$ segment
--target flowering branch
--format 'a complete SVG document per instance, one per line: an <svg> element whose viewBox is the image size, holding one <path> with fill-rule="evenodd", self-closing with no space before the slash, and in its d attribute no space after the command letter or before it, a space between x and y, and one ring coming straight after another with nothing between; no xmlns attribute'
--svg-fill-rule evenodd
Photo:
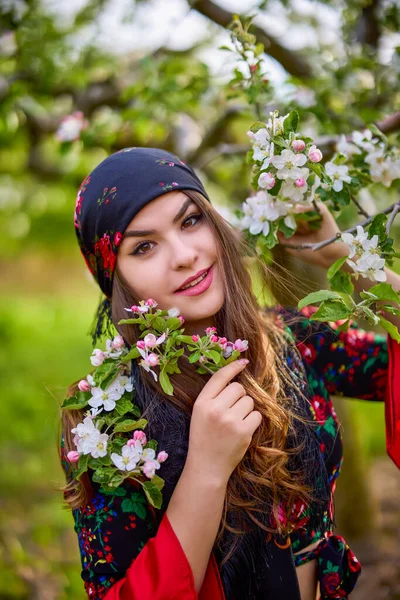
<svg viewBox="0 0 400 600"><path fill-rule="evenodd" d="M135 392L129 366L132 359L140 359L139 366L150 372L157 382L158 375L153 368L160 367L160 384L166 394L173 395L173 388L168 375L179 372L178 361L181 355L190 362L199 364L197 372L211 374L234 360L249 347L247 340L237 340L233 343L222 337L216 336L216 327L207 327L205 337L184 335L184 319L177 308L153 311L157 304L152 298L124 310L137 315L132 319L121 320L119 324L137 324L142 333L135 346L128 351L121 335L106 341L106 350L96 349L92 351L91 362L97 369L79 382L77 395L64 399L62 408L72 410L88 409L82 422L72 429L76 450L68 452L67 457L71 463L77 463L74 475L77 480L89 469L94 470L93 481L100 483L104 492L111 493L126 480L133 480L140 483L150 503L157 508L161 508L164 480L155 473L169 456L165 451L157 452L157 440L147 440L144 430L148 420L141 418L140 409L131 402ZM126 434L133 431L133 437L127 438Z"/></svg>

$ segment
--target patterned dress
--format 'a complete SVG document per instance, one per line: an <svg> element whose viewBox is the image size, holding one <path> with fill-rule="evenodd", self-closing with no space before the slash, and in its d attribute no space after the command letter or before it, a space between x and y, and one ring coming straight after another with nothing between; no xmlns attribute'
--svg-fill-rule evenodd
<svg viewBox="0 0 400 600"><path fill-rule="evenodd" d="M321 323L310 321L309 316L317 308L309 307L299 312L292 308L277 306L272 309L278 321L295 342L301 357L295 352L287 352L286 359L290 371L302 381L307 391L309 415L316 421L320 447L328 470L332 496L328 523L333 519L333 498L337 478L340 473L342 464L342 443L338 420L329 395L337 395L374 401L384 401L386 387L388 364L387 336L364 331L353 322L347 332L337 331L338 323ZM92 599L102 599L117 581L124 577L127 570L151 537L155 536L157 528L144 495L128 483L110 494L102 493L94 483L94 495L87 505L73 511L74 527L78 537L82 568L81 574L88 597ZM327 527L326 533L317 533L308 527L309 507L299 504L296 522L296 530L291 535L292 552L297 554L293 558L296 567L313 559L317 560L317 572L322 598L346 598L354 586L360 571L359 563L343 538L335 534ZM62 438L61 442L63 463L68 480L71 476L71 470L65 455ZM316 541L320 542L314 551L300 553L303 549Z"/></svg>

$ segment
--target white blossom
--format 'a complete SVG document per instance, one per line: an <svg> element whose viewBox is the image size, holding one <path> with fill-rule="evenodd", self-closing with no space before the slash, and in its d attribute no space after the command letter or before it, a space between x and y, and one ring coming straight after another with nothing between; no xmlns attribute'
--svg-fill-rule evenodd
<svg viewBox="0 0 400 600"><path fill-rule="evenodd" d="M271 162L277 169L277 177L280 179L290 178L295 180L301 177L304 177L303 169L300 168L307 162L307 157L301 153L295 153L288 149L282 151L281 155L276 155L272 157ZM309 173L308 169L304 169L307 171L307 177Z"/></svg>
<svg viewBox="0 0 400 600"><path fill-rule="evenodd" d="M339 141L336 145L336 150L340 153L348 157L349 157L355 154L361 154L361 150L354 144L351 143L347 141L346 136L342 134Z"/></svg>
<svg viewBox="0 0 400 600"><path fill-rule="evenodd" d="M351 178L348 174L348 167L345 165L337 165L332 162L326 162L325 168L327 175L333 179L333 188L337 193L343 189L343 182L351 183Z"/></svg>
<svg viewBox="0 0 400 600"><path fill-rule="evenodd" d="M121 455L114 453L111 454L111 459L114 464L119 470L126 471L134 470L140 460L141 456L140 454L134 446L130 446L126 444L122 448Z"/></svg>
<svg viewBox="0 0 400 600"><path fill-rule="evenodd" d="M106 456L107 452L107 447L108 435L104 433L103 433L99 435L94 443L93 447L91 451L91 456L94 458L98 458Z"/></svg>
<svg viewBox="0 0 400 600"><path fill-rule="evenodd" d="M386 282L387 276L384 270L385 263L385 259L380 257L378 254L370 254L369 252L365 252L359 259L356 263L351 260L347 260L347 262L353 269L355 271L361 274L363 277L368 278L373 281Z"/></svg>
<svg viewBox="0 0 400 600"><path fill-rule="evenodd" d="M77 427L73 428L70 432L75 434L75 441L77 449L80 454L88 454L95 448L100 435L100 431L96 427L91 417L86 417L83 422L78 424Z"/></svg>
<svg viewBox="0 0 400 600"><path fill-rule="evenodd" d="M355 131L352 134L352 141L359 147L367 152L373 151L375 143L380 140L377 138L373 138L372 130L365 129L363 132Z"/></svg>
<svg viewBox="0 0 400 600"><path fill-rule="evenodd" d="M105 411L110 411L114 409L116 405L116 401L120 399L123 394L123 390L118 383L113 382L104 390L100 387L95 387L91 389L92 396L88 403L91 407L97 408L103 406Z"/></svg>
<svg viewBox="0 0 400 600"><path fill-rule="evenodd" d="M349 246L350 250L349 254L349 258L353 258L355 255L360 256L366 251L373 252L377 247L379 239L377 235L375 235L370 239L368 236L368 232L365 231L362 226L358 225L357 228L357 233L354 237L351 233L342 233L341 236L342 241Z"/></svg>

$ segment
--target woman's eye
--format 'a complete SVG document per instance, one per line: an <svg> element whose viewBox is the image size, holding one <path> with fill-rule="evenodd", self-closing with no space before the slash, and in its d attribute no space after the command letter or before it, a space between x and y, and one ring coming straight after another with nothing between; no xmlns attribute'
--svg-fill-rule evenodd
<svg viewBox="0 0 400 600"><path fill-rule="evenodd" d="M147 241L139 244L134 250L131 254L133 255L142 254L146 254L150 251L139 251L144 247L154 243L153 242ZM188 217L183 221L183 225L192 219L196 219L194 224L201 220L202 216L201 212L200 214L195 214L191 215Z"/></svg>

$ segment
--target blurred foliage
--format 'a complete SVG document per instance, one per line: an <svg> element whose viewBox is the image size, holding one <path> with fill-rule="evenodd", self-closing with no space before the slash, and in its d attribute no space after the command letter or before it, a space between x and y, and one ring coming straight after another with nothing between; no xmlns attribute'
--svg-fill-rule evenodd
<svg viewBox="0 0 400 600"><path fill-rule="evenodd" d="M207 16L203 39L183 51L160 45L151 51L139 48L122 54L113 53L96 42L102 16L112 3L105 0L89 0L70 18L60 18L52 2L8 0L0 4L0 260L5 282L0 293L0 383L7 392L2 401L1 471L2 507L0 514L1 555L0 566L0 597L9 599L43 597L75 600L84 597L79 571L78 548L70 514L60 508L60 494L55 489L64 482L56 453L59 406L68 384L90 371L89 356L91 348L87 333L99 295L80 256L73 229L73 211L77 187L89 171L109 153L127 146L157 146L175 152L197 169L216 203L232 211L248 196L250 175L244 159L248 146L246 132L255 116L244 95L234 95L226 82L241 65L226 52L217 52L220 43L229 44L228 25L232 18L225 1L222 11L208 0L191 0L186 9ZM264 111L298 109L304 133L322 139L362 128L366 121L378 121L400 110L400 47L393 49L400 22L395 0L331 1L299 2L289 1L252 3L250 13L260 17L249 29L265 47L262 68L265 74ZM367 456L384 454L383 405L353 401ZM363 204L372 212L394 201L399 189L375 185L363 196ZM63 119L77 110L87 122L74 140L59 139ZM157 19L157 3L141 0L130 5L124 22L134 21L141 10L152 8ZM262 27L271 17L285 24L285 34L275 38ZM286 75L277 85L269 70L280 62ZM341 216L341 227L357 217L353 206ZM215 48L214 58L206 60L204 50ZM400 141L396 127L389 135Z"/></svg>

